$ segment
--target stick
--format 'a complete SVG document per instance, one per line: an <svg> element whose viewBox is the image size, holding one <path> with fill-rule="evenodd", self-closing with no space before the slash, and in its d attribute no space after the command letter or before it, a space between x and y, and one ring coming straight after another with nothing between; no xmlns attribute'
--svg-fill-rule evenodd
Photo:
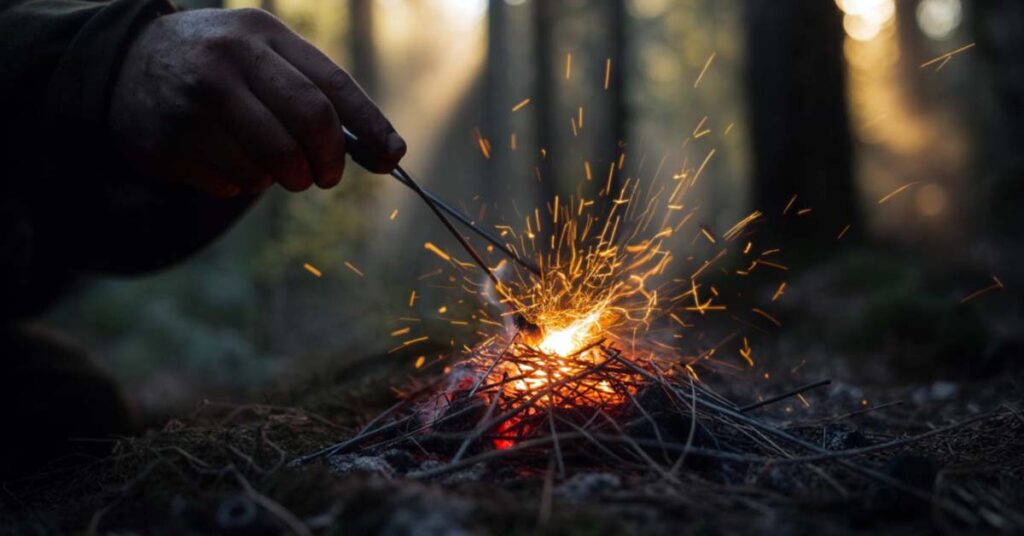
<svg viewBox="0 0 1024 536"><path fill-rule="evenodd" d="M822 386L831 384L831 379L825 379L819 381L804 385L790 391L740 408L739 411L742 413L768 405L797 395L807 391Z"/></svg>

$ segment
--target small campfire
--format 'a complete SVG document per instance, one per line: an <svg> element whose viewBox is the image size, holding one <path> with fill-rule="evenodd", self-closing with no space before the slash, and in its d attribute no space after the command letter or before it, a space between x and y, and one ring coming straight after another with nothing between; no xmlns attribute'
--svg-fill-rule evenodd
<svg viewBox="0 0 1024 536"><path fill-rule="evenodd" d="M754 247L749 227L763 217L758 211L748 215L720 236L697 224L682 198L700 177L700 171L683 167L668 186L642 192L638 182L629 180L612 196L612 181L593 199L575 196L564 202L555 197L542 220L539 209L525 217L522 231L506 225L496 227L520 266L503 260L488 270L489 279L481 284L462 274L463 287L475 301L490 303L493 315L482 307L472 314L480 341L464 348L465 355L430 382L403 389L400 401L370 421L350 439L295 459L296 466L321 458L383 455L397 451L419 462L406 464L403 473L410 478L441 478L490 463L492 471L546 471L561 478L578 466L646 472L678 484L682 469L717 468L719 477L736 482L768 466L788 468L812 486L843 487L817 463L837 463L847 474L881 483L938 504L941 500L899 482L880 471L848 460L845 456L895 448L947 430L872 445L831 438L838 450L754 417L752 411L830 383L826 379L743 405L718 394L700 375L725 368L734 371L754 368L753 351L740 330L724 341L742 341L735 355L721 350L725 342L702 348L698 322L727 310L727 293L718 286L729 277L746 277L759 267L785 272L786 267L769 258L780 250ZM750 327L758 320L780 323L761 307L742 307L720 316ZM430 243L426 247L461 272L475 267ZM671 253L682 248L697 249L698 244L710 253L703 259ZM411 337L403 347L426 339L403 328L400 332ZM730 251L743 265L730 269L724 266ZM521 270L523 257L535 260L538 270ZM776 300L784 288L784 281L770 300ZM742 319L744 309L759 318Z"/></svg>
<svg viewBox="0 0 1024 536"><path fill-rule="evenodd" d="M711 479L733 484L754 478L769 467L810 489L831 488L842 493L859 481L891 487L959 515L960 506L909 485L852 458L893 449L975 422L979 417L915 436L871 444L842 426L815 427L812 438L799 429L786 429L756 417L755 410L796 396L830 382L822 380L743 404L719 394L701 375L731 379L756 367L746 327L780 323L762 307L730 307L726 302L741 295L721 288L732 278L746 278L758 267L783 273L788 269L773 259L779 249L754 247L750 226L764 217L758 211L746 216L720 236L694 222L695 211L682 200L701 172L684 166L668 185L642 193L638 181L627 180L614 196L611 179L594 200L576 196L547 205L548 219L538 210L525 217L522 231L507 225L496 226L505 242L499 248L518 262L480 267L480 256L467 246L477 265L460 260L429 242L426 247L460 272L483 267L490 277L481 284L461 273L462 288L491 309L479 308L463 324L472 322L480 339L429 381L400 389L401 399L347 440L293 460L294 466L325 458L341 466L353 465L347 458L385 460L399 452L397 472L413 479L459 479L483 471L498 479L532 472L545 474L547 483L575 471L613 468L618 473L648 474L679 485L687 471L710 473ZM699 322L712 318L726 319L742 326L720 342L707 346ZM428 338L403 327L398 333L411 337L400 349ZM672 254L681 249L707 251L707 257ZM770 299L773 303L785 289L784 280ZM736 353L726 351L726 344L737 344ZM839 466L839 475L821 465ZM739 258L739 268L725 266Z"/></svg>

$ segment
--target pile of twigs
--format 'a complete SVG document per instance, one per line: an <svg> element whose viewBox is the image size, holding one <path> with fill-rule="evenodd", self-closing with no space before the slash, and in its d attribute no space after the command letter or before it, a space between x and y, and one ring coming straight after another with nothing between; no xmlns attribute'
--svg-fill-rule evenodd
<svg viewBox="0 0 1024 536"><path fill-rule="evenodd" d="M682 470L729 466L733 475L782 468L846 496L851 482L880 484L931 504L969 523L977 514L873 467L869 458L987 419L1005 416L1000 412L985 414L914 436L833 451L800 435L753 416L752 411L829 383L826 379L741 407L690 376L666 376L656 368L626 357L609 345L597 344L604 359L584 367L580 372L549 382L544 388L509 396L506 386L517 379L504 372L499 380L486 383L494 364L475 381L456 389L444 389L441 380L415 391L370 421L352 438L292 460L293 467L353 451L369 454L400 448L434 462L404 474L410 479L430 479L480 464L547 470L562 478L577 468L601 468L652 474L678 486ZM609 377L620 396L595 399L584 392Z"/></svg>

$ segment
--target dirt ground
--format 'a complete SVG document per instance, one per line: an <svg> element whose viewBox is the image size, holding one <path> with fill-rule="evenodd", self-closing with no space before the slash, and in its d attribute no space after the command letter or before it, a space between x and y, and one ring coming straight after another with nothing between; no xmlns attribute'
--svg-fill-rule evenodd
<svg viewBox="0 0 1024 536"><path fill-rule="evenodd" d="M839 342L810 322L755 349L778 357L743 375L712 375L703 381L741 405L819 378L831 378L831 384L756 410L756 418L838 454L811 464L735 463L699 459L670 474L584 458L567 459L564 472L555 470L551 457L496 457L432 476L422 477L423 469L445 463L422 451L353 448L296 468L294 458L352 437L368 420L395 403L395 385L427 382L439 370L415 371L415 353L374 356L329 369L266 395L264 403L239 405L209 401L141 437L121 440L107 459L65 460L32 478L7 484L0 492L0 533L325 534L697 534L884 534L1024 531L1024 416L1021 412L1023 376L1018 367L1000 365L965 373L969 368L933 345L935 336L915 337L913 328L894 314L898 338L877 340L869 351ZM833 305L814 305L848 312L846 327L878 319L856 312L872 306L854 303L835 292ZM824 270L795 288L835 287ZM1011 340L986 354L1013 361ZM851 469L851 464L883 476L871 480ZM924 374L908 375L899 371L921 369L922 356L928 356ZM808 307L794 291L790 304L795 309ZM923 434L924 439L899 441Z"/></svg>

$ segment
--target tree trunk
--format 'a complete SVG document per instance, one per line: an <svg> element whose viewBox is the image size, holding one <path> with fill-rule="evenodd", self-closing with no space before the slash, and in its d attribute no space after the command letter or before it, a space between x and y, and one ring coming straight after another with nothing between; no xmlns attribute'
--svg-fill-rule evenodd
<svg viewBox="0 0 1024 536"><path fill-rule="evenodd" d="M1020 218L1020 208L1024 202L1024 4L1018 0L973 1L973 23L981 72L981 101L982 109L977 154L978 172L982 177L979 197L989 234L999 242L1019 246L1024 240L1024 219Z"/></svg>
<svg viewBox="0 0 1024 536"><path fill-rule="evenodd" d="M603 101L607 111L607 128L600 133L596 147L596 162L593 171L596 181L604 188L609 166L616 161L628 137L628 112L626 98L626 72L628 64L627 20L628 14L624 2L617 0L605 0L605 24L608 29L608 57L611 61L611 69L606 94ZM615 199L624 184L626 171L615 171L608 197L599 199L600 209L606 213L610 211L612 206L611 200Z"/></svg>
<svg viewBox="0 0 1024 536"><path fill-rule="evenodd" d="M509 183L511 163L510 150L511 123L509 119L510 94L509 57L507 46L508 24L507 6L504 0L490 0L488 15L488 49L486 69L486 88L484 98L484 130L483 135L490 139L493 147L491 157L485 164L484 198L489 202L494 202L503 197L504 189Z"/></svg>
<svg viewBox="0 0 1024 536"><path fill-rule="evenodd" d="M540 160L538 167L543 178L539 192L538 207L542 207L551 202L560 189L559 162L562 157L559 153L558 132L561 132L557 115L558 106L555 86L556 76L554 62L553 38L557 16L557 3L550 1L533 1L534 29L535 86L533 107L535 120L536 139L540 148L547 155Z"/></svg>
<svg viewBox="0 0 1024 536"><path fill-rule="evenodd" d="M747 80L753 154L753 209L764 211L770 226L771 241L806 251L827 248L846 225L850 225L850 236L861 228L852 167L852 145L847 113L841 15L834 2L821 0L747 0ZM805 217L798 216L797 212L805 207L814 210ZM795 193L798 197L784 217L783 212Z"/></svg>
<svg viewBox="0 0 1024 536"><path fill-rule="evenodd" d="M379 87L373 27L373 0L348 0L350 23L349 30L351 67L351 72L358 82L370 96L374 97Z"/></svg>
<svg viewBox="0 0 1024 536"><path fill-rule="evenodd" d="M624 2L619 0L610 0L609 17L608 25L611 29L610 33L612 68L608 93L609 103L611 144L602 148L602 156L611 159L616 159L618 155L620 144L625 143L628 137L628 112L626 90L626 71L629 63L628 58L627 23L628 14ZM618 184L622 183L621 173L615 178Z"/></svg>

